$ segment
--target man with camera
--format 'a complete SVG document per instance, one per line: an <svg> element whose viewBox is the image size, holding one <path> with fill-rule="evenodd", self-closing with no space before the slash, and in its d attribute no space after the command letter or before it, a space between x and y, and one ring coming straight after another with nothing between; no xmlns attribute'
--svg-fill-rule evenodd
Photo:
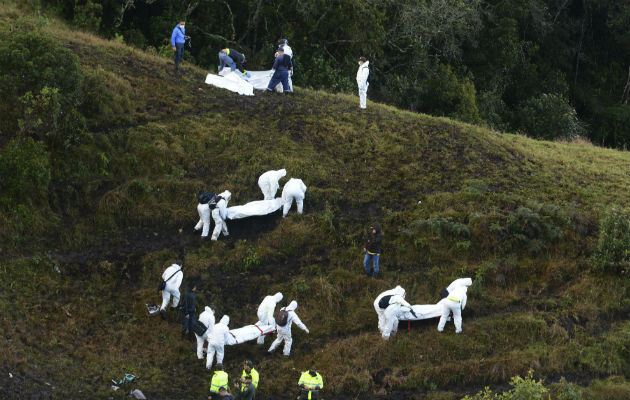
<svg viewBox="0 0 630 400"><path fill-rule="evenodd" d="M175 54L174 60L176 72L180 72L179 65L183 58L185 42L190 39L190 36L186 36L185 31L185 21L181 19L174 29L171 36L171 43L173 50Z"/></svg>

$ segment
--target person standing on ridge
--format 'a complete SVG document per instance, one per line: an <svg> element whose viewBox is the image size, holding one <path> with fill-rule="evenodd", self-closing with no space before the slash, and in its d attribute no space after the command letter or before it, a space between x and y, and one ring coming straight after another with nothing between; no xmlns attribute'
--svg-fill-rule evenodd
<svg viewBox="0 0 630 400"><path fill-rule="evenodd" d="M172 48L175 53L174 61L175 67L176 72L180 72L179 65L183 59L185 42L191 38L185 34L185 20L180 20L173 30L171 37L171 42Z"/></svg>
<svg viewBox="0 0 630 400"><path fill-rule="evenodd" d="M291 57L285 54L283 46L279 46L274 64L270 73L271 79L266 90L271 93L279 83L282 83L283 91L285 93L292 93L291 87L288 82L289 72L293 70Z"/></svg>
<svg viewBox="0 0 630 400"><path fill-rule="evenodd" d="M381 251L381 244L384 236L379 223L375 222L370 226L364 250L365 254L364 259L364 266L367 277L377 277L379 270L379 259ZM373 275L370 266L370 261L373 265Z"/></svg>
<svg viewBox="0 0 630 400"><path fill-rule="evenodd" d="M366 109L367 99L367 92L369 84L369 80L368 80L370 72L369 65L369 61L364 57L360 57L358 62L359 66L356 77L356 79L358 86L360 102L360 109Z"/></svg>
<svg viewBox="0 0 630 400"><path fill-rule="evenodd" d="M194 281L190 281L188 291L186 292L184 297L181 311L182 315L182 325L181 336L183 340L188 330L188 336L191 342L194 340L194 336L193 327L195 323L196 311L196 299L195 295L196 289L196 285Z"/></svg>

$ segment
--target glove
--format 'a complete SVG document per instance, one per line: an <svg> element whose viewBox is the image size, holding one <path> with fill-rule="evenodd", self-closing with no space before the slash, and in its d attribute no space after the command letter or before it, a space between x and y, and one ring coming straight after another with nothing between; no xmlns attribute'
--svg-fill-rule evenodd
<svg viewBox="0 0 630 400"><path fill-rule="evenodd" d="M292 78L293 74L293 70L290 70L289 73L289 74Z"/></svg>
<svg viewBox="0 0 630 400"><path fill-rule="evenodd" d="M272 77L274 72L275 71L270 71L269 76L270 77Z"/></svg>

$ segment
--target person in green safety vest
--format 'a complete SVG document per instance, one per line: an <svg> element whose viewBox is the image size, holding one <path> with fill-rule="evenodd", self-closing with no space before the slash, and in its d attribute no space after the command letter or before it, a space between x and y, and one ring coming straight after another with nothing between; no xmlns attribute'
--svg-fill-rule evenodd
<svg viewBox="0 0 630 400"><path fill-rule="evenodd" d="M254 368L253 367L253 363L251 360L247 360L243 362L243 370L242 375L240 380L243 384L247 375L251 375L252 379L252 383L256 389L258 388L259 380L259 375L258 371Z"/></svg>
<svg viewBox="0 0 630 400"><path fill-rule="evenodd" d="M223 371L223 367L222 364L217 364L211 380L210 390L210 394L213 395L218 396L219 390L222 387L228 388L229 381L227 372Z"/></svg>
<svg viewBox="0 0 630 400"><path fill-rule="evenodd" d="M315 366L312 366L309 371L306 371L302 373L300 378L298 384L302 390L300 398L302 400L317 400L320 398L319 394L323 386L323 380L321 375L317 371Z"/></svg>

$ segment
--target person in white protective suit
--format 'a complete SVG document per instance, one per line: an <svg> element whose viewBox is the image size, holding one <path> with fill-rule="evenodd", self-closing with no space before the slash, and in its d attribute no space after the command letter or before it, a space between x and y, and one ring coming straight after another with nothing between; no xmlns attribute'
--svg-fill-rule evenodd
<svg viewBox="0 0 630 400"><path fill-rule="evenodd" d="M286 169L282 169L278 170L274 170L268 171L264 173L260 176L258 180L258 184L264 196L264 200L273 200L279 187L279 180L287 175Z"/></svg>
<svg viewBox="0 0 630 400"><path fill-rule="evenodd" d="M370 72L369 65L369 61L364 57L360 57L358 62L359 66L356 77L356 82L357 80L360 102L360 109L366 109L367 99L367 92L369 84L368 79Z"/></svg>
<svg viewBox="0 0 630 400"><path fill-rule="evenodd" d="M200 218L199 221L194 228L195 231L202 229L201 237L204 238L208 237L210 226L210 219L211 211L208 204L198 203L197 210Z"/></svg>
<svg viewBox="0 0 630 400"><path fill-rule="evenodd" d="M197 355L198 359L203 359L203 348L205 343L209 338L209 336L213 329L215 324L215 317L214 312L211 307L206 306L204 311L199 315L198 322L202 323L207 328L202 337L195 333L197 344Z"/></svg>
<svg viewBox="0 0 630 400"><path fill-rule="evenodd" d="M257 325L275 325L274 311L276 306L283 298L283 294L279 292L273 295L266 296L261 303L257 311L257 315L259 320ZM257 340L257 344L263 344L266 336L262 335Z"/></svg>
<svg viewBox="0 0 630 400"><path fill-rule="evenodd" d="M293 203L293 200L295 200L297 205L297 210L300 215L303 211L303 201L305 197L305 192L307 188L301 179L292 178L284 185L282 193L283 209L283 217L286 217Z"/></svg>
<svg viewBox="0 0 630 400"><path fill-rule="evenodd" d="M446 301L442 304L443 308L441 317L437 328L439 332L442 332L450 313L452 312L456 333L462 333L462 321L461 312L465 307L467 299L467 286L457 286L451 291L450 291Z"/></svg>
<svg viewBox="0 0 630 400"><path fill-rule="evenodd" d="M284 340L284 345L283 354L289 357L291 349L292 343L291 325L294 323L308 334L311 333L295 312L298 303L294 300L286 307L280 308L288 312L286 323L283 327L276 323L277 331L277 337L267 351L271 354Z"/></svg>
<svg viewBox="0 0 630 400"><path fill-rule="evenodd" d="M224 356L224 346L228 339L229 331L229 316L224 315L221 319L219 323L215 324L208 337L208 344L206 366L207 369L211 369L213 363L213 359L216 353L216 358L217 364L222 364Z"/></svg>
<svg viewBox="0 0 630 400"><path fill-rule="evenodd" d="M165 287L162 293L163 300L160 309L161 316L165 319L165 311L172 296L172 308L174 309L179 305L180 295L179 289L183 279L183 270L181 266L177 264L173 264L164 270L162 278L165 282Z"/></svg>
<svg viewBox="0 0 630 400"><path fill-rule="evenodd" d="M379 331L383 332L385 328L385 317L384 313L386 309L389 304L389 301L386 301L385 307L381 308L379 304L383 298L386 298L385 300L389 300L385 297L390 297L397 295L405 297L405 290L400 286L396 286L395 288L383 292L375 299L374 304L374 308L377 314L378 318L378 325Z"/></svg>
<svg viewBox="0 0 630 400"><path fill-rule="evenodd" d="M384 314L384 328L382 334L383 339L388 340L392 333L397 332L399 322L398 317L399 312L412 310L410 304L404 299L404 295L393 295L389 301L389 306L385 309Z"/></svg>
<svg viewBox="0 0 630 400"><path fill-rule="evenodd" d="M228 236L229 234L226 221L227 217L227 206L228 202L231 198L231 192L226 190L219 195L221 199L217 203L215 209L212 210L212 217L215 223L215 227L212 234L211 240L216 241L219 237L221 233L225 236Z"/></svg>

